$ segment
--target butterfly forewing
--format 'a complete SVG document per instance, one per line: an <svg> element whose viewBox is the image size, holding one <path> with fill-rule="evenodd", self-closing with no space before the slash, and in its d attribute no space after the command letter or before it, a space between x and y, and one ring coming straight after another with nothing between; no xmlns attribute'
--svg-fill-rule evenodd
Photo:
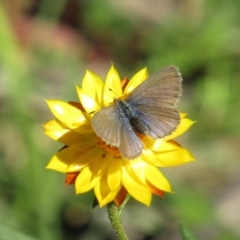
<svg viewBox="0 0 240 240"><path fill-rule="evenodd" d="M142 83L135 89L130 94L127 100L130 104L134 104L137 108L138 105L154 106L158 106L164 108L175 108L180 96L182 91L181 88L181 83L182 79L179 71L175 66L170 66L166 68L157 72L147 79Z"/></svg>
<svg viewBox="0 0 240 240"><path fill-rule="evenodd" d="M111 105L113 106L108 106L103 108L95 114L93 118L92 119L92 125L97 135L98 136L108 144L119 147L120 143L120 128L121 126L119 121L120 117L115 105Z"/></svg>

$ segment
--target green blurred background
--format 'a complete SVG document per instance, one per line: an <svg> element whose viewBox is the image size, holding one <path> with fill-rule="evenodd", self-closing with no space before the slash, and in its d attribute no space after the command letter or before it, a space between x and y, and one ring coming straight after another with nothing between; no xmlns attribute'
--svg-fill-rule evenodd
<svg viewBox="0 0 240 240"><path fill-rule="evenodd" d="M150 74L168 65L173 64L179 67L184 78L183 87L184 93L178 109L187 113L189 118L198 121L185 135L177 140L191 151L196 158L195 162L181 166L162 170L171 183L175 194L166 194L165 200L154 196L151 207L147 207L133 200L129 202L123 211L122 219L129 238L135 240L180 239L179 224L185 223L198 239L223 240L240 240L240 123L239 119L240 101L240 2L236 0L227 1L223 0L178 0L150 0L115 1L107 0L41 0L0 0L0 201L0 224L38 239L47 240L57 239L62 240L111 240L116 238L107 217L106 209L91 209L93 194L75 195L74 186L64 186L65 174L44 169L50 159L61 146L44 135L41 125L53 117L43 99L78 100L75 85L80 85L86 69L92 70L104 79L112 61L122 77L131 76L140 69L147 67ZM4 237L0 229L0 239L7 240L15 238Z"/></svg>

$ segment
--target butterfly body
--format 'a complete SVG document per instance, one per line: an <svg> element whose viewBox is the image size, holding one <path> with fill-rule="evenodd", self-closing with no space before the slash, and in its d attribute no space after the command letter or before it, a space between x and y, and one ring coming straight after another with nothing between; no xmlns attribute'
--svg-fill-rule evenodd
<svg viewBox="0 0 240 240"><path fill-rule="evenodd" d="M151 76L133 90L125 100L116 99L113 101L113 105L107 106L99 110L92 119L92 125L97 135L108 144L117 147L123 156L128 159L133 159L139 156L142 152L144 146L137 133L143 134L155 139L165 137L175 130L180 122L180 114L176 109L176 105L181 95L181 76L177 68L173 66L169 66Z"/></svg>
<svg viewBox="0 0 240 240"><path fill-rule="evenodd" d="M131 129L130 127L129 131L134 130L134 132L138 133L142 133L142 134L146 133L146 125L144 125L144 122L138 117L140 116L138 110L137 112L137 108L132 104L129 104L128 101L116 100L114 102L116 106L117 111L119 111L119 115L122 121L127 121L131 125Z"/></svg>

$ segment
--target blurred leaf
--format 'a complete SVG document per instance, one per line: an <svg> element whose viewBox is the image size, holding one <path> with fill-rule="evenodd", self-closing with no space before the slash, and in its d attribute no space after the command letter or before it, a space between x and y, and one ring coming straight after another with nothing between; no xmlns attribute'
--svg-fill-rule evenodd
<svg viewBox="0 0 240 240"><path fill-rule="evenodd" d="M180 229L182 237L183 240L197 240L195 237L186 225L182 224L180 225Z"/></svg>
<svg viewBox="0 0 240 240"><path fill-rule="evenodd" d="M13 108L12 112L15 111L19 111L26 108L27 103L29 94L30 84L30 79L29 74L28 63L25 52L21 48L16 34L14 32L10 20L2 2L0 2L0 20L1 24L0 31L0 63L2 68L3 73L6 73L7 79L4 90L8 93L8 109ZM21 101L18 100L21 99Z"/></svg>
<svg viewBox="0 0 240 240"><path fill-rule="evenodd" d="M35 240L37 239L32 237L22 234L24 233L20 233L16 231L1 224L0 225L0 239L4 240L8 240L12 239L17 240Z"/></svg>
<svg viewBox="0 0 240 240"><path fill-rule="evenodd" d="M19 45L17 41L16 37L13 32L8 18L6 13L4 10L3 4L0 1L0 20L1 24L0 33L0 60L1 64L5 70L6 70L10 77L11 77L16 81L13 81L9 82L12 86L9 87L15 87L17 84L17 80L20 78L23 79L25 77L27 69L26 66L26 62L24 58L24 55L20 49ZM16 78L18 76L19 78Z"/></svg>
<svg viewBox="0 0 240 240"><path fill-rule="evenodd" d="M182 221L187 221L193 223L201 223L206 222L206 219L213 219L214 214L212 206L209 200L198 192L196 189L189 187L191 186L186 187L182 187L178 186L178 188L175 184L176 189L178 189L178 193L173 196L169 195L165 196L171 201L172 206L171 208L175 215Z"/></svg>
<svg viewBox="0 0 240 240"><path fill-rule="evenodd" d="M41 0L40 8L39 13L40 11L40 17L43 17L52 20L57 21L60 17L63 12L66 5L68 1L66 0L58 0L57 2L53 0L43 0L42 2Z"/></svg>

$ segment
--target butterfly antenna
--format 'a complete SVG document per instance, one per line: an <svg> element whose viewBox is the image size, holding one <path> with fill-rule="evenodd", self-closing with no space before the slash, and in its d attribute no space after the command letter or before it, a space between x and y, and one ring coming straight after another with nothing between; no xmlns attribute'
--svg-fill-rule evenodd
<svg viewBox="0 0 240 240"><path fill-rule="evenodd" d="M110 88L109 87L109 91L110 91L116 95L116 98L115 99L120 97Z"/></svg>

